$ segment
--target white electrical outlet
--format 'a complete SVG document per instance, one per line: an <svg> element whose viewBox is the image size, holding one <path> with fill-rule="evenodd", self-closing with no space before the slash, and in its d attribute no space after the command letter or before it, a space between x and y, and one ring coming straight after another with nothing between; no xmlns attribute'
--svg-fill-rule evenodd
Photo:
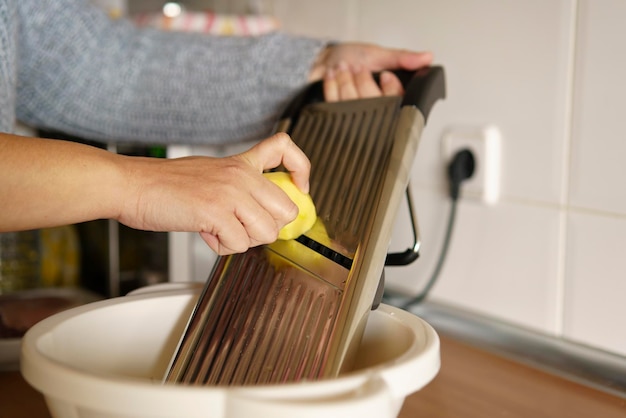
<svg viewBox="0 0 626 418"><path fill-rule="evenodd" d="M461 195L465 198L476 199L488 204L494 204L498 200L500 193L500 184L501 136L499 130L494 126L469 126L449 127L444 133L442 141L442 149L443 163L447 166L457 152L467 148L473 153L475 161L475 170L473 176L464 182L461 189Z"/></svg>

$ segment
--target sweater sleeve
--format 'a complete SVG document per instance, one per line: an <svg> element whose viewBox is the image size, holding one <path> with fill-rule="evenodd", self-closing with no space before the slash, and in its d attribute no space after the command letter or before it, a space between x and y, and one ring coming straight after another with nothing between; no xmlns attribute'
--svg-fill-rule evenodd
<svg viewBox="0 0 626 418"><path fill-rule="evenodd" d="M126 21L111 21L105 14L80 0L20 0L17 97L16 111L18 119L35 126L56 130L90 139L158 143L214 144L257 139L268 134L286 104L296 91L303 86L315 58L324 45L323 41L277 33L256 37L227 37L193 33L167 32L151 29L139 29Z"/></svg>

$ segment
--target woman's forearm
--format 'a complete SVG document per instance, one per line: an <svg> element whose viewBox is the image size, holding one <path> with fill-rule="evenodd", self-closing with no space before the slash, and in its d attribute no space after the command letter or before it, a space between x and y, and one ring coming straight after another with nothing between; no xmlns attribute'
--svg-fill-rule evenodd
<svg viewBox="0 0 626 418"><path fill-rule="evenodd" d="M172 159L133 157L114 154L98 148L66 141L30 138L0 133L0 231L26 230L104 218L115 219L132 228L156 231L175 231L198 232L218 254L246 251L249 247L276 241L279 229L294 219L298 212L297 207L283 191L262 175L262 171L282 165L289 170L296 185L307 193L310 164L304 153L283 132L265 140L243 153L224 158L196 157Z"/></svg>
<svg viewBox="0 0 626 418"><path fill-rule="evenodd" d="M256 37L214 36L198 33L160 31L151 29L139 29L124 20L112 21L88 2L80 0L19 0L17 9L20 22L17 110L18 118L32 126L43 127L94 140L159 143L212 144L258 139L270 134L272 128L288 101L306 82L312 64L325 42L279 33Z"/></svg>
<svg viewBox="0 0 626 418"><path fill-rule="evenodd" d="M8 231L28 229L75 223L93 219L118 217L120 208L118 206L123 200L125 178L120 163L123 157L91 146L65 141L31 138L0 133L0 179L0 204L1 208L0 231Z"/></svg>

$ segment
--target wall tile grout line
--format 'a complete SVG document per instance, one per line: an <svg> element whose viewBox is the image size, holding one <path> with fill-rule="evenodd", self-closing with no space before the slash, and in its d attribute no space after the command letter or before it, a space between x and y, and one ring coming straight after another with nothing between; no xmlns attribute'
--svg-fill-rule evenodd
<svg viewBox="0 0 626 418"><path fill-rule="evenodd" d="M559 211L559 235L557 255L558 259L557 266L557 291L555 297L556 312L555 323L556 334L562 337L564 333L566 298L568 248L568 225L571 182L570 178L572 163L572 147L574 127L574 103L576 96L575 86L576 80L577 46L580 17L579 0L572 0L568 34L568 55L566 85L565 115L563 131L564 137L564 144L563 161L561 177L561 192L560 201L564 208Z"/></svg>

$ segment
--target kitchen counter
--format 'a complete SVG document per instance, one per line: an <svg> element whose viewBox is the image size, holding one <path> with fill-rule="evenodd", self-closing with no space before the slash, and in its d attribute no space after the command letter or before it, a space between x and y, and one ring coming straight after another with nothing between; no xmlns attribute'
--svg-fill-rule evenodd
<svg viewBox="0 0 626 418"><path fill-rule="evenodd" d="M407 398L399 416L403 418L427 417L432 418L465 417L505 417L509 418L550 417L587 418L591 417L626 418L626 399L549 373L440 333L442 365L440 373L428 386ZM0 372L0 418L50 418L43 397L26 383L18 372Z"/></svg>
<svg viewBox="0 0 626 418"><path fill-rule="evenodd" d="M587 418L596 417L609 418L626 417L626 399L600 391L462 342L440 334L441 344L442 368L437 377L427 387L407 398L399 418L423 417L436 418L461 417L467 418L480 417L534 418L549 417Z"/></svg>

